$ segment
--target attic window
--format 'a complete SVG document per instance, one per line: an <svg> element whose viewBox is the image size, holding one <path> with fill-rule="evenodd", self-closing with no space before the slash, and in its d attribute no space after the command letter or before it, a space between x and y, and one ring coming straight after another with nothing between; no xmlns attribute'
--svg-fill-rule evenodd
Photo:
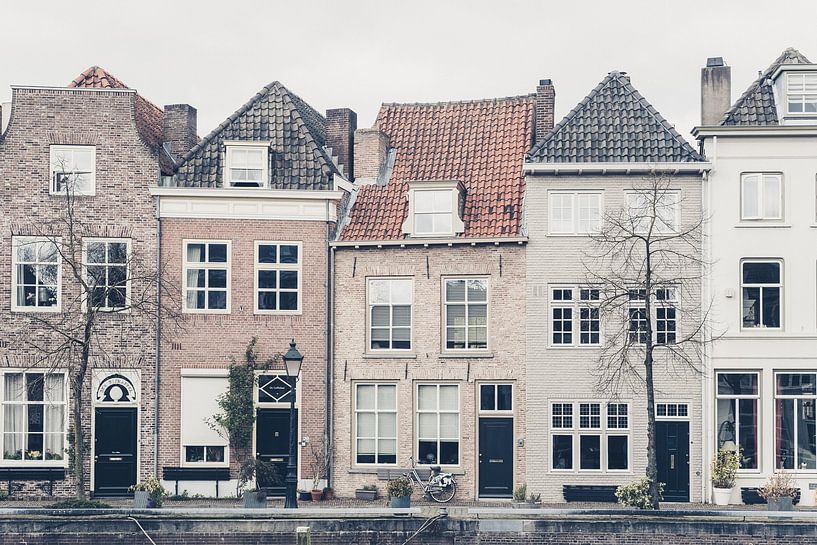
<svg viewBox="0 0 817 545"><path fill-rule="evenodd" d="M256 142L249 143L245 142L226 143L225 186L236 188L262 188L267 186L269 177L268 158L269 145Z"/></svg>
<svg viewBox="0 0 817 545"><path fill-rule="evenodd" d="M789 114L813 114L817 113L817 73L794 73L787 75L787 86L786 90L787 100L787 110Z"/></svg>
<svg viewBox="0 0 817 545"><path fill-rule="evenodd" d="M464 231L464 226L460 216L460 202L464 191L461 183L454 181L448 182L409 182L409 214L403 225L403 232L413 237L436 237L453 236Z"/></svg>

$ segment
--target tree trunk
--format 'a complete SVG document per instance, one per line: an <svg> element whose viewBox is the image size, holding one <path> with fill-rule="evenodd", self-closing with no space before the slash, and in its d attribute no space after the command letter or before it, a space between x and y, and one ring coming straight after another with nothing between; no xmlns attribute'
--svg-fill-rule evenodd
<svg viewBox="0 0 817 545"><path fill-rule="evenodd" d="M647 462L646 473L649 483L649 495L653 509L659 509L659 503L660 499L657 466L655 411L655 396L654 391L653 360L654 345L652 335L653 331L652 316L652 291L653 287L651 255L651 244L648 238L645 245L645 257L646 261L645 274L645 315L647 327L645 349L645 385L647 401L647 437L648 441L647 450Z"/></svg>
<svg viewBox="0 0 817 545"><path fill-rule="evenodd" d="M72 381L72 390L71 392L73 404L72 419L73 433L72 458L73 474L75 479L75 494L77 500L86 500L84 463L85 459L85 451L84 438L82 428L82 409L83 403L82 396L82 392L84 380L84 372L78 371Z"/></svg>

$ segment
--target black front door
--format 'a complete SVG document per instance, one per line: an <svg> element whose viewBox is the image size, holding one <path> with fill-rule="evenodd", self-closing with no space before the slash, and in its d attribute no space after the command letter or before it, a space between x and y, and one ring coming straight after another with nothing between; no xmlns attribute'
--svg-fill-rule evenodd
<svg viewBox="0 0 817 545"><path fill-rule="evenodd" d="M137 408L96 408L95 413L95 436L94 496L121 496L130 494L128 488L136 483L137 469Z"/></svg>
<svg viewBox="0 0 817 545"><path fill-rule="evenodd" d="M690 500L689 493L689 423L685 421L656 421L656 437L658 476L659 482L665 483L664 496L665 501L673 501L686 502Z"/></svg>
<svg viewBox="0 0 817 545"><path fill-rule="evenodd" d="M256 455L259 459L272 462L278 470L274 479L259 478L259 487L266 488L270 495L284 496L285 490L284 479L286 475L289 458L290 420L290 409L258 409L257 414L256 437ZM296 429L295 434L297 439L297 408L296 411Z"/></svg>
<svg viewBox="0 0 817 545"><path fill-rule="evenodd" d="M489 498L512 497L513 475L513 456L514 452L513 437L513 418L479 418L479 496Z"/></svg>

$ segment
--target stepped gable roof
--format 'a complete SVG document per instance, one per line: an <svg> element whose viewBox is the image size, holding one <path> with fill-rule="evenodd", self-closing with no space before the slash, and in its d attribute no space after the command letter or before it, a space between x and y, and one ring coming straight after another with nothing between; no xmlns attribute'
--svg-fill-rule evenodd
<svg viewBox="0 0 817 545"><path fill-rule="evenodd" d="M408 213L408 182L454 180L461 182L466 190L462 215L465 229L461 236L468 238L519 236L522 227L525 181L522 171L523 157L532 140L533 126L534 95L514 97L426 104L383 104L373 127L389 135L394 155L394 163L390 178L382 184L362 185L350 213L349 221L339 237L343 240L388 240L403 239L402 224Z"/></svg>
<svg viewBox="0 0 817 545"><path fill-rule="evenodd" d="M704 160L675 129L633 86L625 73L614 71L608 74L590 93L528 152L527 160L532 162L555 163L641 162L684 162Z"/></svg>
<svg viewBox="0 0 817 545"><path fill-rule="evenodd" d="M809 60L794 48L788 48L764 71L757 78L725 114L720 123L723 126L759 126L778 125L779 121L773 91L773 84L770 79L771 75L783 64L812 64Z"/></svg>
<svg viewBox="0 0 817 545"><path fill-rule="evenodd" d="M275 81L262 89L183 156L179 163L174 180L176 186L193 187L222 187L223 153L224 142L232 140L270 142L270 177L272 189L292 189L331 190L333 186L332 176L340 172L324 148L326 122L324 117L279 82Z"/></svg>

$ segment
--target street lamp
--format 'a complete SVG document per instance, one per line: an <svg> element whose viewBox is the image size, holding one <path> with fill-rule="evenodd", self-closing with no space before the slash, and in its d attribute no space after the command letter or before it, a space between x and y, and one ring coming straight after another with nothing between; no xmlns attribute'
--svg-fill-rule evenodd
<svg viewBox="0 0 817 545"><path fill-rule="evenodd" d="M290 426L289 435L290 439L289 452L289 458L287 466L285 504L284 508L297 508L297 477L296 473L297 469L296 462L296 423L295 408L296 386L303 360L303 355L297 350L295 340L291 340L289 350L284 354L283 358L287 376L291 379L290 408Z"/></svg>

